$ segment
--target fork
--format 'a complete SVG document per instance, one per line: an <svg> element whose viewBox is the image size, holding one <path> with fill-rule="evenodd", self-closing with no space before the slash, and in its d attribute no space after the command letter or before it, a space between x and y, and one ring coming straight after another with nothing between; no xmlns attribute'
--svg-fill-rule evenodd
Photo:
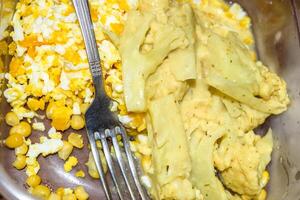
<svg viewBox="0 0 300 200"><path fill-rule="evenodd" d="M120 199L123 200L124 196L121 190L120 183L117 178L115 165L110 151L109 144L112 143L119 168L124 179L132 199L136 199L134 192L134 185L135 185L142 200L146 200L146 194L143 189L140 182L132 153L131 152L128 138L124 128L115 116L110 110L111 99L106 95L104 87L99 53L98 52L94 31L89 9L88 0L72 0L77 15L86 49L87 57L95 89L95 98L86 112L85 115L86 126L88 139L91 147L91 151L94 158L97 170L98 171L105 195L108 200L112 199L111 191L108 186L98 150L96 144L97 140L101 141L104 154L108 167L110 173ZM135 184L129 184L129 174L126 174L125 166L125 162L129 167ZM121 148L117 139L118 134L121 136L125 152L125 156L122 156Z"/></svg>

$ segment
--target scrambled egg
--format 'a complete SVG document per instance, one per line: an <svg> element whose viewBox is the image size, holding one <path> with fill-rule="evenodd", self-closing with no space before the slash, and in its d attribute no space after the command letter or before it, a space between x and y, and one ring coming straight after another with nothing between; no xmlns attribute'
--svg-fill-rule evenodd
<svg viewBox="0 0 300 200"><path fill-rule="evenodd" d="M246 199L264 199L266 192L263 188L266 184L266 166L270 162L273 143L271 128L263 137L254 134L253 129L263 123L270 114L278 114L286 110L289 103L285 82L256 59L252 34L250 30L250 19L237 3L230 5L218 0L201 1L197 4L193 3L170 1L149 1L145 0L140 2L140 10L129 12L120 43L125 100L128 111L146 113L148 138L148 143L143 145L150 148L150 153L139 147L139 141L133 143L133 150L139 152L143 169L147 177L143 176L143 181L154 199L205 199L209 200Z"/></svg>
<svg viewBox="0 0 300 200"><path fill-rule="evenodd" d="M266 167L269 162L273 144L271 130L263 137L254 134L253 129L263 123L270 114L278 114L286 110L289 102L285 82L256 59L253 36L250 29L251 21L244 10L236 3L229 5L221 0L181 1L155 0L110 0L106 1L90 0L90 5L92 18L95 29L98 48L100 54L106 93L113 99L111 110L118 113L119 120L127 129L129 135L135 137L130 146L140 160L144 175L140 178L153 199L202 199L206 200L249 199L264 200L266 196L265 187L268 181ZM78 164L77 157L70 156L74 147L83 148L81 135L71 134L67 142L62 139L62 133L71 127L73 116L82 117L93 99L94 91L81 33L71 0L23 0L17 3L16 11L12 18L13 31L9 34L14 41L8 45L8 51L13 57L9 67L9 72L3 75L7 81L7 88L4 92L4 96L19 120L26 120L32 124L32 129L48 132L48 137L40 137L40 143L31 144L30 139L24 139L24 144L16 149L16 154L26 155L25 163L27 176L36 175L41 168L36 158L41 154L45 156L59 152L59 157L66 161L64 167L67 173ZM89 176L99 178L91 152L87 164ZM47 117L51 122L51 128L47 131L41 120ZM5 26L0 28L0 36L8 35ZM67 195L73 195L73 190L60 190ZM78 171L75 176L84 177L83 171ZM103 158L102 163L106 172L107 166ZM37 114L42 110L46 115ZM99 145L99 153L104 157Z"/></svg>

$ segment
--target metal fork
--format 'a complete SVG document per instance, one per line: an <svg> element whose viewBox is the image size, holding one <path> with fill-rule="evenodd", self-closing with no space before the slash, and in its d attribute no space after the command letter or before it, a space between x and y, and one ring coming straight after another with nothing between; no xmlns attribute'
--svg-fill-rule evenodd
<svg viewBox="0 0 300 200"><path fill-rule="evenodd" d="M101 141L102 146L110 173L120 199L124 199L116 173L116 169L114 165L113 158L110 151L109 145L111 141L118 163L121 172L132 199L136 199L134 192L134 186L130 185L129 178L130 174L126 174L125 165L125 161L128 164L136 187L139 193L140 197L144 200L146 199L146 195L141 185L130 148L129 141L125 129L110 110L109 107L111 102L110 98L106 95L103 84L100 58L96 43L95 35L89 9L88 0L73 0L73 4L79 21L85 45L90 69L92 76L95 89L95 97L91 105L88 109L85 115L86 126L88 138L91 146L91 149L105 194L108 200L112 199L111 193L107 183L101 162L100 155L97 149L96 142L97 140ZM122 156L121 148L117 139L117 135L121 136L126 156Z"/></svg>

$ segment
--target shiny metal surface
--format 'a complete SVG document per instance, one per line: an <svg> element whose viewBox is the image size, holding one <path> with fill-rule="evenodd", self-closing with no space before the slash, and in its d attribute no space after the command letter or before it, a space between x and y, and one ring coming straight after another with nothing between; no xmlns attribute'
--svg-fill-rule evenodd
<svg viewBox="0 0 300 200"><path fill-rule="evenodd" d="M276 71L286 80L288 87L288 91L292 101L288 111L281 115L271 117L266 123L273 128L276 141L271 166L270 164L271 178L268 188L268 200L300 200L300 157L299 155L300 149L300 51L297 25L296 18L296 12L300 12L300 1L296 0L236 0L247 10L252 19L254 32L256 39L258 53L261 60L269 66L272 70ZM61 186L73 187L79 184L83 185L91 195L91 199L104 199L104 194L99 187L99 182L87 176L85 179L80 179L65 173L63 169L63 162L56 155L45 158L40 158L41 168L40 174L45 183L54 189ZM4 148L0 142L0 192L8 199L19 199L26 200L32 199L27 193L24 187L25 172L15 170L11 165L14 159L14 152ZM81 161L78 167L85 169L84 163L88 158L88 148L81 150L75 150L74 153ZM13 2L13 0L0 0L0 28L3 23L2 19L4 2ZM3 121L3 115L8 109L7 105L2 101L0 106L1 116L1 122ZM1 123L0 130L0 137L3 138L7 135L7 127ZM293 1L296 11L292 10ZM113 185L111 179L109 183L112 188ZM39 135L42 133L33 133Z"/></svg>
<svg viewBox="0 0 300 200"><path fill-rule="evenodd" d="M93 83L95 90L95 97L92 103L85 113L85 119L88 138L93 156L96 163L97 169L100 176L100 181L102 184L102 188L105 192L106 197L108 200L112 199L110 188L107 187L107 183L102 164L99 152L95 144L97 140L101 142L104 155L111 177L113 181L119 197L122 200L128 198L134 200L140 196L142 200L146 200L146 194L141 185L130 149L126 144L129 143L127 133L115 114L109 110L111 102L104 89L103 84L102 71L100 63L100 57L98 51L93 24L91 17L90 9L88 4L88 0L72 0L82 33L90 69L93 79ZM121 156L122 154L121 148L117 140L117 136L120 136L125 148L126 156ZM120 171L124 180L119 178L115 167L118 166L121 171ZM117 156L119 166L115 164L112 154ZM135 184L130 184L129 179L132 174ZM130 170L131 174L125 169L125 162ZM121 183L125 181L127 187L121 187ZM135 186L137 187L138 193L133 192ZM110 140L113 140L113 145L110 145ZM125 196L128 190L130 195Z"/></svg>

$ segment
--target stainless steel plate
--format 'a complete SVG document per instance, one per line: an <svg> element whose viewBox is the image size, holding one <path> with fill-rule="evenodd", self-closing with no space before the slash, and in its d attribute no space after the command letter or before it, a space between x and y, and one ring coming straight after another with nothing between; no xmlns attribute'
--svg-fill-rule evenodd
<svg viewBox="0 0 300 200"><path fill-rule="evenodd" d="M267 122L273 129L276 142L272 162L270 166L271 174L271 180L268 187L269 200L300 200L300 143L300 103L300 51L296 15L300 2L295 0L235 0L239 3L247 10L252 19L254 32L256 39L257 49L260 59L278 73L286 80L288 87L288 91L292 101L289 110L281 115L271 117ZM68 187L73 187L77 185L83 185L89 193L92 199L104 199L104 195L98 181L92 179L88 176L84 179L76 178L74 175L66 174L63 169L63 162L56 155L45 158L38 158L41 165L40 174L45 184L54 189L61 186ZM24 181L26 172L15 170L11 165L14 159L14 152L5 148L0 143L0 192L8 199L19 199L26 200L32 199L25 189ZM85 169L84 163L88 160L88 149L82 150L75 150L74 153L80 160L79 168ZM8 106L2 99L0 107L1 121L3 123L3 115L8 110ZM4 139L7 134L7 127L1 122L0 131L0 139ZM3 3L15 0L0 0L0 28L3 11Z"/></svg>

